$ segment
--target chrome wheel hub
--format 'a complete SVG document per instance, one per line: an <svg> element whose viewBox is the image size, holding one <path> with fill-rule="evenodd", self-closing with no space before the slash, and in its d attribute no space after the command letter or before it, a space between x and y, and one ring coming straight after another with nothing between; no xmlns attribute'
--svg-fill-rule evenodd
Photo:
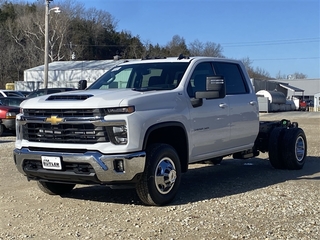
<svg viewBox="0 0 320 240"><path fill-rule="evenodd" d="M303 160L305 155L305 144L304 139L300 136L299 136L296 141L295 148L295 152L296 158L299 162Z"/></svg>
<svg viewBox="0 0 320 240"><path fill-rule="evenodd" d="M177 177L176 171L174 163L171 159L167 158L162 158L164 159L161 159L156 168L155 173L155 184L158 191L162 194L166 194L170 192L174 185Z"/></svg>

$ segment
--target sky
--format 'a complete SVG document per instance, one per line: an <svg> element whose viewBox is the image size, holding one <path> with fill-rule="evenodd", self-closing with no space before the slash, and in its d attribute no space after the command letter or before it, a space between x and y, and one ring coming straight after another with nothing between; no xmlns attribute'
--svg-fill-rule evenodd
<svg viewBox="0 0 320 240"><path fill-rule="evenodd" d="M117 31L128 31L134 36L139 36L141 43L150 42L164 47L176 34L184 38L187 45L197 39L202 43L213 42L222 46L223 50L222 54L228 58L240 59L249 58L254 68L258 67L269 73L271 77L289 75L296 72L306 74L308 78L320 78L320 0L74 0L80 3L86 8L94 8L109 12L117 22Z"/></svg>

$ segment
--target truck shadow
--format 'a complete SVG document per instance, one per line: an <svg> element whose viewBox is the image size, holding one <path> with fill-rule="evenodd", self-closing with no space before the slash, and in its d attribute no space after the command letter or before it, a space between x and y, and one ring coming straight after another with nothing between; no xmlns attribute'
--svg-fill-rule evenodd
<svg viewBox="0 0 320 240"><path fill-rule="evenodd" d="M219 165L198 164L190 165L189 171L183 175L179 191L175 199L170 205L178 205L228 196L243 193L281 183L286 181L299 180L307 181L310 180L320 180L320 175L314 176L313 175L320 172L320 157L309 156L303 169L301 170L278 170L272 168L268 160L264 159L237 160L231 159L225 160ZM61 197L64 197L83 200L105 202L123 204L130 204L143 205L139 199L134 189L113 189L103 186L91 186L79 185L70 193Z"/></svg>
<svg viewBox="0 0 320 240"><path fill-rule="evenodd" d="M15 137L16 135L15 131L13 131L5 130L0 137L0 141L3 137Z"/></svg>
<svg viewBox="0 0 320 240"><path fill-rule="evenodd" d="M191 170L192 173L189 176L185 175L183 179L184 183L176 202L183 204L190 202L199 201L215 198L219 198L247 192L281 183L288 181L305 179L320 180L320 174L316 177L311 177L316 173L320 173L320 157L308 157L306 164L302 170L280 170L272 168L268 160L263 159L241 160L224 160L221 165L215 166L204 167L200 169Z"/></svg>

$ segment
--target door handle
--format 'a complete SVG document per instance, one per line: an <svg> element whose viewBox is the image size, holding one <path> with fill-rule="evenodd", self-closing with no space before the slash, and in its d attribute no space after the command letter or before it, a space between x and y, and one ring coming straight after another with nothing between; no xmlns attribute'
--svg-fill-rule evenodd
<svg viewBox="0 0 320 240"><path fill-rule="evenodd" d="M220 106L218 107L222 108L226 108L228 105L226 103L222 103L218 105Z"/></svg>
<svg viewBox="0 0 320 240"><path fill-rule="evenodd" d="M249 104L253 106L257 104L257 102L255 101L250 101Z"/></svg>

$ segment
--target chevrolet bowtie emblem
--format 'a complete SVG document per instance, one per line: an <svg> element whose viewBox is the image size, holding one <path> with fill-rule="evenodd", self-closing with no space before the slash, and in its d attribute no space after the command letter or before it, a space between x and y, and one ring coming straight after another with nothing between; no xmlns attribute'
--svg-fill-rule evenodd
<svg viewBox="0 0 320 240"><path fill-rule="evenodd" d="M62 122L63 122L64 119L62 118L58 118L58 116L51 116L50 118L46 118L45 122L50 123L53 125L57 125Z"/></svg>

